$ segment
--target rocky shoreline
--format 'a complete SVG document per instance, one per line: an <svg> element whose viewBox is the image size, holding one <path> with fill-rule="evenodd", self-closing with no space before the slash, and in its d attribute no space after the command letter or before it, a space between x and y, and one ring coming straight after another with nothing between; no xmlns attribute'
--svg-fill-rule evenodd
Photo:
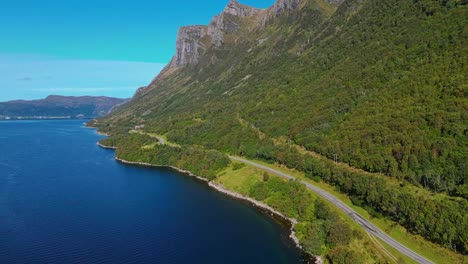
<svg viewBox="0 0 468 264"><path fill-rule="evenodd" d="M98 142L95 144L101 147L106 149L110 149L115 150L116 148L117 147L107 146L106 146L102 144L99 142Z"/></svg>
<svg viewBox="0 0 468 264"><path fill-rule="evenodd" d="M294 243L297 248L301 250L302 253L313 261L308 263L322 264L324 262L320 256L312 256L305 252L300 244L300 242L295 233L294 226L299 222L293 218L289 218L280 212L267 205L252 198L248 197L236 192L229 190L222 186L199 176L195 175L189 171L178 168L173 166L161 165L156 165L148 163L142 162L137 162L129 161L119 158L115 155L115 160L124 164L141 166L145 167L168 168L172 169L180 173L197 178L199 180L207 183L209 187L213 188L215 190L237 199L246 201L255 206L259 208L267 211L273 215L278 217L284 220L289 223L290 229L290 233L289 237ZM105 146L97 141L97 145L103 148L116 150L116 147Z"/></svg>
<svg viewBox="0 0 468 264"><path fill-rule="evenodd" d="M111 135L102 132L96 131L96 133L100 135L109 137ZM91 126L90 128L92 128Z"/></svg>
<svg viewBox="0 0 468 264"><path fill-rule="evenodd" d="M290 229L290 233L289 237L294 243L297 248L300 249L303 254L307 257L305 261L313 261L311 262L305 262L307 263L324 264L323 260L321 256L313 256L304 251L303 247L300 244L300 242L296 235L296 232L294 231L294 227L298 222L296 219L287 217L285 215L264 203L258 201L252 198L245 196L241 194L227 189L223 186L219 184L214 183L210 181L208 185L214 189L220 192L237 199L246 201L255 206L270 213L271 214L280 218L284 220L289 223Z"/></svg>
<svg viewBox="0 0 468 264"><path fill-rule="evenodd" d="M290 234L289 236L293 241L298 248L302 249L300 242L295 233L294 226L299 222L293 218L289 218L280 212L269 206L252 198L248 197L236 192L227 189L223 186L212 182L208 182L208 185L212 188L220 192L237 199L247 201L255 206L268 211L273 214L285 220L290 223L291 228L290 229Z"/></svg>
<svg viewBox="0 0 468 264"><path fill-rule="evenodd" d="M129 161L115 157L115 161L116 159L117 161L125 164L141 166L146 167L166 168L169 168L174 170L180 173L197 178L198 179L205 182L210 182L206 179L193 174L189 171L183 170L179 168L173 166L161 165L154 165L149 163L139 162L135 162Z"/></svg>

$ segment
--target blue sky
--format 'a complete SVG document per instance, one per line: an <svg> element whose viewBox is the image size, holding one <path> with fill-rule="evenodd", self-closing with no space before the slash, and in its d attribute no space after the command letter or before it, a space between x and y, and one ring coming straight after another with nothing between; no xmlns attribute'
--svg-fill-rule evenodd
<svg viewBox="0 0 468 264"><path fill-rule="evenodd" d="M2 2L0 10L0 101L16 99L31 99L42 98L50 94L77 95L104 95L122 97L130 97L138 87L148 84L170 59L174 53L177 31L180 26L195 24L208 24L212 17L222 11L229 0L168 1L124 0L59 0L7 0ZM261 8L269 7L275 0L242 0L238 2Z"/></svg>

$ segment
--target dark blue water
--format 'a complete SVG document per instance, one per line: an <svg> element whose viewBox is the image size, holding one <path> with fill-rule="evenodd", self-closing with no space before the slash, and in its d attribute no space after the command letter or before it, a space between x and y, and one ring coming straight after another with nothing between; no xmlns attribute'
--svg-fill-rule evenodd
<svg viewBox="0 0 468 264"><path fill-rule="evenodd" d="M169 170L127 166L115 162L113 151L100 148L95 144L101 137L91 129L84 128L82 121L16 121L12 122L0 122L0 263L297 263L300 259L299 253L292 246L287 238L287 230L262 213L242 202L232 199L212 190L194 179Z"/></svg>

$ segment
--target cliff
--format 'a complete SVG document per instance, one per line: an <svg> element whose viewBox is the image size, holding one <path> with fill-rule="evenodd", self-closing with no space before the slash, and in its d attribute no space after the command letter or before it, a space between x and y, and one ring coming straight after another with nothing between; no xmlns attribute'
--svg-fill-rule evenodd
<svg viewBox="0 0 468 264"><path fill-rule="evenodd" d="M300 6L308 1L305 0L278 0L274 5L267 9L259 9L244 5L235 0L230 0L226 7L219 15L215 16L207 26L202 25L186 26L180 28L177 38L176 45L176 52L166 69L182 67L188 65L196 65L209 47L219 48L228 42L227 36L232 36L235 41L241 38L245 34L263 27L273 19L286 13L298 10ZM329 3L337 6L344 0L325 0Z"/></svg>
<svg viewBox="0 0 468 264"><path fill-rule="evenodd" d="M169 68L174 68L189 65L197 64L200 58L204 53L207 48L210 44L211 40L208 35L208 26L186 26L179 29L176 45L176 52L169 64Z"/></svg>

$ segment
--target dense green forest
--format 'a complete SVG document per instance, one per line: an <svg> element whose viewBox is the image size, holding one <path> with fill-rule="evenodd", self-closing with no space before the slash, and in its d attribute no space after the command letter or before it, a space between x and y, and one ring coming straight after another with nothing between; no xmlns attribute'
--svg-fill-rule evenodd
<svg viewBox="0 0 468 264"><path fill-rule="evenodd" d="M227 156L215 150L204 150L199 148L193 147L178 148L167 145L161 145L158 140L147 135L135 134L130 135L118 136L105 139L101 141L102 145L110 147L116 147L116 156L124 160L135 162L147 163L152 165L171 166L185 170L210 180L216 177L217 173L229 165L230 161Z"/></svg>
<svg viewBox="0 0 468 264"><path fill-rule="evenodd" d="M350 196L355 204L365 208L374 215L391 218L416 234L464 254L468 253L468 136L467 64L468 44L468 8L465 0L346 0L336 8L320 0L303 0L301 7L269 21L265 26L239 35L235 41L224 43L223 48L213 47L208 49L198 64L166 70L126 106L94 124L102 131L113 135L109 141L122 136L122 145L118 150L119 155L159 164L180 162L181 167L212 177L229 161L221 152L282 164L307 173L312 179L325 181ZM147 132L167 135L168 139L182 145L182 149L156 145L153 149L141 148L141 144L129 140L128 130L143 123ZM334 159L348 164L356 169L335 165Z"/></svg>

